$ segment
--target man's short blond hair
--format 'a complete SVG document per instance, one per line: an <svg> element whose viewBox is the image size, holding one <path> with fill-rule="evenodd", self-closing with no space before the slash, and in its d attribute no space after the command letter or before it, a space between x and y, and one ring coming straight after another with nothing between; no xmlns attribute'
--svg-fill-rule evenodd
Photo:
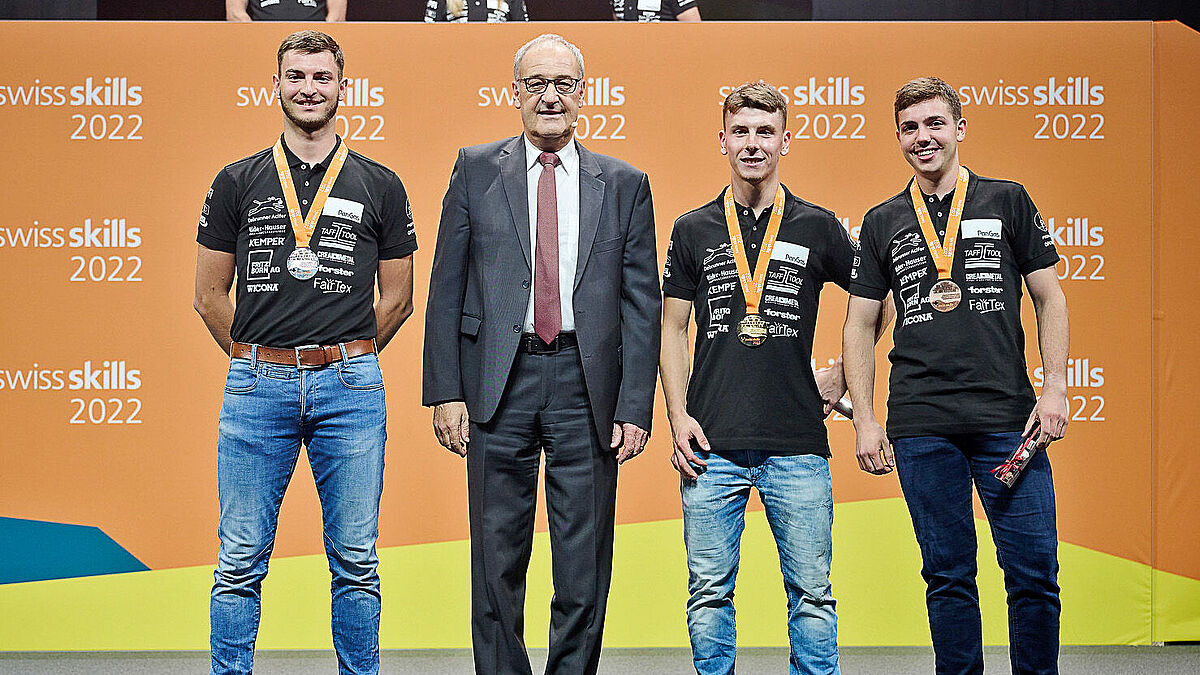
<svg viewBox="0 0 1200 675"><path fill-rule="evenodd" d="M774 87L760 80L759 82L742 84L734 89L726 98L723 105L723 124L729 117L746 108L751 108L765 111L771 113L779 112L783 119L783 130L787 125L787 99Z"/></svg>

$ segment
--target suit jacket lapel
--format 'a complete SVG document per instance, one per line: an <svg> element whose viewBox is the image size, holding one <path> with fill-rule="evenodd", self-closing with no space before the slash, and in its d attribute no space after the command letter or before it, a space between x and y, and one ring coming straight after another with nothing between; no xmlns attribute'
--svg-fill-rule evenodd
<svg viewBox="0 0 1200 675"><path fill-rule="evenodd" d="M589 258L596 235L604 200L605 184L600 166L594 155L580 144L576 143L579 156L580 177L579 196L579 245L574 285L578 286Z"/></svg>
<svg viewBox="0 0 1200 675"><path fill-rule="evenodd" d="M502 148L499 160L503 185L522 252L528 268L532 271L532 264L530 256L530 228L527 189L527 176L524 144L521 136L517 136Z"/></svg>

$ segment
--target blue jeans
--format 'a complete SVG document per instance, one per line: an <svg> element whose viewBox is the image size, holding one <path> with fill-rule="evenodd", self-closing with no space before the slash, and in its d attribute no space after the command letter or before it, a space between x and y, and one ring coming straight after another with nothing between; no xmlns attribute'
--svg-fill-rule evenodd
<svg viewBox="0 0 1200 675"><path fill-rule="evenodd" d="M1012 490L1002 485L989 471L1006 460L1021 440L1018 432L941 437L896 438L893 445L901 484L923 559L922 575L927 585L926 598L937 674L983 673L981 623L977 585L977 545L971 495L972 481L978 490L997 549L997 559L1004 576L1008 605L1011 667L1014 675L1057 674L1060 611L1055 507L1051 469L1047 453L1038 452Z"/></svg>
<svg viewBox="0 0 1200 675"><path fill-rule="evenodd" d="M695 482L684 478L681 484L685 541L689 571L688 623L695 668L700 675L734 673L736 650L736 629L733 599L746 507L752 486L757 488L776 542L787 600L791 674L839 674L835 604L829 579L832 550L833 501L828 460L816 455L781 456L759 451L726 451L697 454L709 464Z"/></svg>
<svg viewBox="0 0 1200 675"><path fill-rule="evenodd" d="M250 673L261 610L260 593L274 543L279 509L302 445L306 446L322 508L324 543L331 573L333 642L343 675L379 672L378 633L380 610L380 589L375 546L383 475L386 411L382 377L376 355L368 354L312 370L241 359L231 360L219 422L218 463L220 550L210 605L212 674Z"/></svg>

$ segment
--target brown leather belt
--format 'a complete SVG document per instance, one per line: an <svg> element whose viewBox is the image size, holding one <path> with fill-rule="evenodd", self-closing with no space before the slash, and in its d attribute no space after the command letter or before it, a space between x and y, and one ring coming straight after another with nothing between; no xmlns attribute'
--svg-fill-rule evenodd
<svg viewBox="0 0 1200 675"><path fill-rule="evenodd" d="M258 361L275 364L294 366L300 368L315 368L325 366L342 360L342 350L338 344L319 346L315 345L292 348L277 348L262 346L257 347L256 356ZM376 352L374 339L361 339L350 342L342 343L348 359ZM231 357L250 360L255 352L253 344L233 342L231 346Z"/></svg>

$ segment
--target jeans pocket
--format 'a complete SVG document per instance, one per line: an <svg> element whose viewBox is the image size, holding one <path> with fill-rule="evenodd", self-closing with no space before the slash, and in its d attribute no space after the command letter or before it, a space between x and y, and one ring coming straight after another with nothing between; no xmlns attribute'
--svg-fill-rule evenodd
<svg viewBox="0 0 1200 675"><path fill-rule="evenodd" d="M249 361L242 359L233 359L230 365L225 386L226 393L235 394L244 394L252 392L256 387L259 377L257 370L250 367Z"/></svg>
<svg viewBox="0 0 1200 675"><path fill-rule="evenodd" d="M383 379L376 355L370 354L342 361L338 368L338 379L346 389L358 391L368 391L382 389L384 385Z"/></svg>

